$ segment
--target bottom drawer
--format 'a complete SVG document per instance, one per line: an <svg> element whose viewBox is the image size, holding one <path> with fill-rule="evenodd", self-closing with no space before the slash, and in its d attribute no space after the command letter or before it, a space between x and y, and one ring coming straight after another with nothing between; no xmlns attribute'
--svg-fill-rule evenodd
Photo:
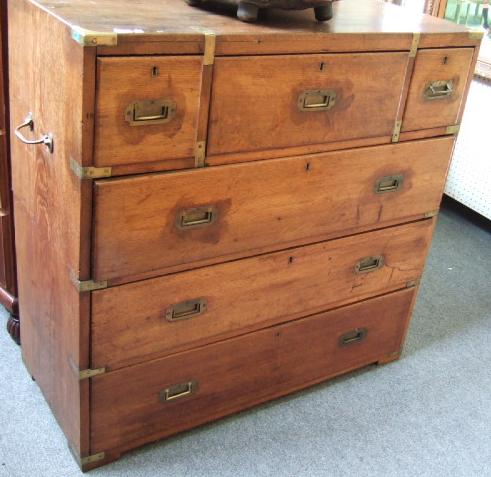
<svg viewBox="0 0 491 477"><path fill-rule="evenodd" d="M91 449L95 452L118 452L132 448L198 425L307 386L344 372L381 360L397 356L401 348L415 290L411 288L256 332L150 362L119 370L92 379L91 391Z"/></svg>

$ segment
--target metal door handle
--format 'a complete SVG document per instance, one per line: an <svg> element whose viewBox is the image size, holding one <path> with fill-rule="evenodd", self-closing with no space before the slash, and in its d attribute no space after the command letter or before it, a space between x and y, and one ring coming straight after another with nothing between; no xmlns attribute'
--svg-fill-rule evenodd
<svg viewBox="0 0 491 477"><path fill-rule="evenodd" d="M171 306L166 310L165 316L167 321L172 322L179 321L192 318L198 316L202 314L206 311L207 305L207 301L203 299L187 300Z"/></svg>
<svg viewBox="0 0 491 477"><path fill-rule="evenodd" d="M366 338L368 331L366 328L358 328L342 335L339 340L339 344L342 346L347 346L351 344L363 341Z"/></svg>
<svg viewBox="0 0 491 477"><path fill-rule="evenodd" d="M204 207L198 207L186 209L181 210L178 215L177 220L177 227L185 230L200 227L206 226L211 224L216 221L217 215L217 209L213 206L206 206Z"/></svg>
<svg viewBox="0 0 491 477"><path fill-rule="evenodd" d="M14 132L16 137L23 143L29 145L44 144L52 154L54 150L54 143L52 135L50 134L43 135L40 139L32 140L25 138L21 132L21 130L28 127L32 132L34 129L34 122L33 118L32 113L29 113L22 124L15 128Z"/></svg>
<svg viewBox="0 0 491 477"><path fill-rule="evenodd" d="M428 84L428 85L425 91L425 95L426 99L431 100L445 98L451 96L453 92L453 81L436 81Z"/></svg>
<svg viewBox="0 0 491 477"><path fill-rule="evenodd" d="M140 126L166 123L172 120L175 115L177 107L174 101L166 99L154 100L136 101L127 106L125 113L125 120L132 126Z"/></svg>
<svg viewBox="0 0 491 477"><path fill-rule="evenodd" d="M198 385L196 381L190 381L182 383L170 387L161 391L160 394L160 402L170 402L190 395L196 392Z"/></svg>
<svg viewBox="0 0 491 477"><path fill-rule="evenodd" d="M394 175L392 176L386 176L381 178L376 181L375 188L375 192L379 194L381 193L394 192L400 189L402 185L404 179L403 175Z"/></svg>
<svg viewBox="0 0 491 477"><path fill-rule="evenodd" d="M309 91L304 91L298 98L297 104L300 111L312 112L317 111L325 111L330 109L335 106L336 100L336 92L332 90L311 90Z"/></svg>
<svg viewBox="0 0 491 477"><path fill-rule="evenodd" d="M384 263L384 256L370 256L372 257L367 257L361 260L356 264L355 269L356 273L365 273L374 271L382 267Z"/></svg>

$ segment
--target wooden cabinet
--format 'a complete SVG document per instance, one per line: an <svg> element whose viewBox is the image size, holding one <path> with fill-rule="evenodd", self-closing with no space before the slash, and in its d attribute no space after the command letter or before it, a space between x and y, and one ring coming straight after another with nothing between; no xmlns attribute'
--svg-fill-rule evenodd
<svg viewBox="0 0 491 477"><path fill-rule="evenodd" d="M386 363L400 356L430 242L479 42L467 29L429 17L408 17L400 8L379 2L337 1L333 20L319 26L309 13L272 11L265 22L247 26L226 13L190 7L180 0L169 0L164 11L161 0L143 0L136 10L130 0L102 0L94 7L81 0L70 0L54 5L46 0L9 0L10 14L12 124L20 128L13 144L13 172L24 362L45 394L83 470L105 464L130 449L372 363Z"/></svg>
<svg viewBox="0 0 491 477"><path fill-rule="evenodd" d="M0 61L0 303L11 313L7 325L7 330L16 342L20 344L20 331L18 301L14 236L14 229L13 208L11 186L10 144L9 135L10 128L9 121L9 86L8 65L7 2L0 2L0 50L1 54Z"/></svg>

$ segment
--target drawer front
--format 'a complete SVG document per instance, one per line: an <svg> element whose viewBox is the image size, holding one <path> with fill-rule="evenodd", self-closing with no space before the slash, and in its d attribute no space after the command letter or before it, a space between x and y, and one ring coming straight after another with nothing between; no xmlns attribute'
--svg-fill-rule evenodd
<svg viewBox="0 0 491 477"><path fill-rule="evenodd" d="M91 428L92 432L91 449L98 452L130 447L167 436L307 386L344 372L372 363L399 352L408 320L414 293L412 289L394 293L318 315L253 333L247 335L94 378L91 387L92 397Z"/></svg>
<svg viewBox="0 0 491 477"><path fill-rule="evenodd" d="M177 271L201 265L327 239L412 218L438 208L443 190L445 176L454 138L447 138L341 151L300 158L290 158L210 168L203 170L97 181L95 196L95 222L94 275L97 280L109 280L146 273L156 275L160 272Z"/></svg>
<svg viewBox="0 0 491 477"><path fill-rule="evenodd" d="M106 367L113 369L155 358L317 312L401 288L420 277L433 227L433 220L424 220L410 224L289 250L195 270L92 292L92 368Z"/></svg>
<svg viewBox="0 0 491 477"><path fill-rule="evenodd" d="M367 53L363 54L340 54L258 57L218 58L215 63L208 154L213 155L318 144L363 138L387 136L392 135L402 89L408 53Z"/></svg>
<svg viewBox="0 0 491 477"><path fill-rule="evenodd" d="M410 131L448 126L457 124L467 80L469 75L474 51L474 48L452 48L450 49L434 49L422 50L418 52L409 91L406 108L403 120L402 131Z"/></svg>
<svg viewBox="0 0 491 477"><path fill-rule="evenodd" d="M157 57L99 58L97 64L97 87L95 145L95 164L99 167L181 159L189 159L189 166L193 165L194 148L196 140L196 126L198 114L202 58L192 57Z"/></svg>

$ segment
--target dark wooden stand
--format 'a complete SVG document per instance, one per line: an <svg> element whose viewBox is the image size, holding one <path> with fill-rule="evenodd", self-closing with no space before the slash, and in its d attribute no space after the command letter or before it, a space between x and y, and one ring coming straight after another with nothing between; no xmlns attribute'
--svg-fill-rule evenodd
<svg viewBox="0 0 491 477"><path fill-rule="evenodd" d="M0 193L0 302L11 314L7 324L7 330L14 340L20 345L20 329L17 292L13 211L13 205L11 186L9 131L8 73L7 18L7 2L1 0L0 5L0 49L1 53L0 62Z"/></svg>

